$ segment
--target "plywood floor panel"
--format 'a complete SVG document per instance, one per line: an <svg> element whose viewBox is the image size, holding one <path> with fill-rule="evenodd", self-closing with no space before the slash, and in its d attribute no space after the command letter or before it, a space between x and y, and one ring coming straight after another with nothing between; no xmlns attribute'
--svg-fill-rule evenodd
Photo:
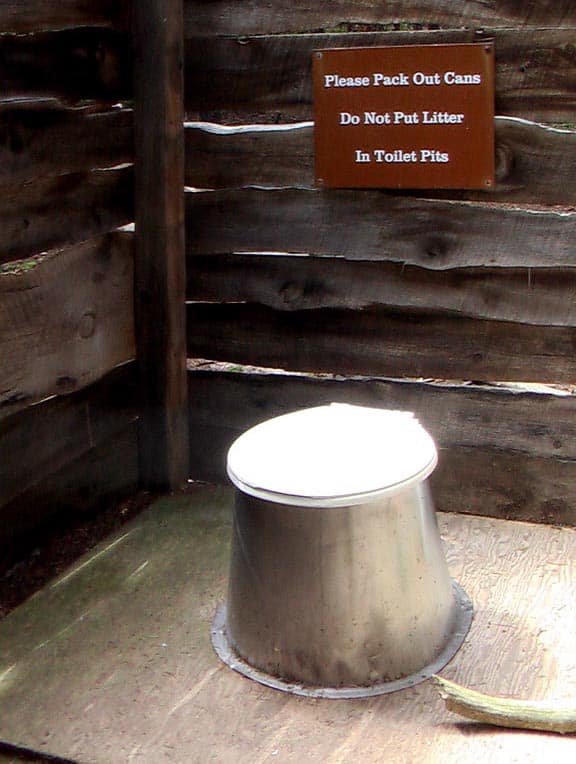
<svg viewBox="0 0 576 764"><path fill-rule="evenodd" d="M468 762L569 762L576 756L574 737L495 729L462 720L446 711L430 682L389 696L355 701L313 700L291 696L257 685L221 665L210 647L209 629L215 606L225 597L232 493L228 490L203 487L186 496L166 497L0 622L0 740L92 764L219 762L226 764L378 762L445 764ZM439 521L451 573L466 589L475 604L475 618L467 641L442 674L477 689L534 698L576 695L576 606L576 531L479 517L439 514Z"/></svg>

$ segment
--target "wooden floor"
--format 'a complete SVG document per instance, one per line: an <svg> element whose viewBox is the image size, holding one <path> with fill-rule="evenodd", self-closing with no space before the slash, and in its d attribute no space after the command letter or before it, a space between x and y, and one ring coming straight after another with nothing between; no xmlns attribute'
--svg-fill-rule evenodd
<svg viewBox="0 0 576 764"><path fill-rule="evenodd" d="M568 762L576 759L576 739L531 732L498 730L462 720L446 711L430 683L388 696L356 701L311 700L283 694L251 682L219 663L212 650L208 633L215 606L225 597L231 494L225 489L200 488L188 495L161 500L0 623L0 737L3 741L90 764L117 764L146 762L262 764L266 762L386 762L440 764L471 762ZM452 574L468 590L477 611L467 641L442 674L480 690L533 698L576 695L576 531L475 517L439 514L439 521ZM0 761L24 761L5 755Z"/></svg>

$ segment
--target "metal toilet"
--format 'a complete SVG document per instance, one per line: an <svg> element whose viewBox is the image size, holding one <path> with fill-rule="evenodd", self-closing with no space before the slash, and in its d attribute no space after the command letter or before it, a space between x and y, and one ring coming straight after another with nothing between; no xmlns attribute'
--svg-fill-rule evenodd
<svg viewBox="0 0 576 764"><path fill-rule="evenodd" d="M427 479L437 464L437 452L433 440L411 413L333 403L273 418L248 430L235 441L228 452L227 473L236 488L231 561L227 602L218 609L212 628L212 640L217 653L230 667L268 686L312 697L360 697L390 692L418 683L442 668L460 647L472 621L472 607L464 591L449 576Z"/></svg>

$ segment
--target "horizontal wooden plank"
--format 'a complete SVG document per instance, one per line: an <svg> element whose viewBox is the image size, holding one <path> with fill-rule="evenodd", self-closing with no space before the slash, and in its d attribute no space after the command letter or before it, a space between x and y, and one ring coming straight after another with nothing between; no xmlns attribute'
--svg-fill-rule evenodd
<svg viewBox="0 0 576 764"><path fill-rule="evenodd" d="M124 168L41 178L35 182L14 186L8 185L0 186L0 226L3 235L0 244L0 263L31 256L42 251L86 240L133 221L133 173L131 168Z"/></svg>
<svg viewBox="0 0 576 764"><path fill-rule="evenodd" d="M378 191L348 191L268 190L249 189L187 194L188 254L226 254L234 252L283 252L334 255L357 260L385 260L437 270L470 267L573 267L576 235L576 214L520 209L489 204L404 198Z"/></svg>
<svg viewBox="0 0 576 764"><path fill-rule="evenodd" d="M0 543L5 545L19 543L29 545L32 538L53 524L56 518L60 521L67 517L77 517L82 514L96 511L135 492L138 487L138 465L137 424L133 423L107 440L25 490L8 503L0 506Z"/></svg>
<svg viewBox="0 0 576 764"><path fill-rule="evenodd" d="M188 186L214 189L250 186L314 188L314 171L313 122L284 125L224 126L208 123L186 123L186 182ZM495 122L496 142L496 185L493 192L453 191L436 194L445 198L513 201L544 204L574 204L576 200L576 132L556 129L514 118L498 117ZM427 191L426 196L435 196L434 192Z"/></svg>
<svg viewBox="0 0 576 764"><path fill-rule="evenodd" d="M350 26L368 24L402 27L410 23L457 27L468 26L523 26L576 27L576 15L572 0L531 0L527 3L520 0L496 0L490 3L483 0L468 0L462 3L455 3L448 0L390 0L385 3L374 0L333 0L311 3L307 0L296 0L288 4L275 0L249 0L239 3L222 0L199 1L185 0L185 24L189 34L196 33L215 35L283 33L333 28L340 29Z"/></svg>
<svg viewBox="0 0 576 764"><path fill-rule="evenodd" d="M0 506L7 504L23 493L40 484L50 476L124 430L138 418L133 367L128 365L112 372L95 385L68 396L56 397L0 421L0 448L2 452L0 463Z"/></svg>
<svg viewBox="0 0 576 764"><path fill-rule="evenodd" d="M133 244L131 235L116 234L90 241L54 254L30 269L0 275L0 419L48 396L78 390L99 379L118 365L134 358L133 275Z"/></svg>
<svg viewBox="0 0 576 764"><path fill-rule="evenodd" d="M195 301L256 303L280 310L305 310L323 308L365 309L375 307L416 308L424 310L442 310L469 317L539 325L576 326L576 269L512 269L478 268L435 271L394 263L349 261L342 258L322 258L294 256L216 255L190 258L188 264L188 299Z"/></svg>
<svg viewBox="0 0 576 764"><path fill-rule="evenodd" d="M58 0L51 2L44 0L4 0L0 5L0 31L9 32L26 33L86 26L113 27L127 28L129 21L129 5L127 0Z"/></svg>
<svg viewBox="0 0 576 764"><path fill-rule="evenodd" d="M358 375L452 379L520 381L568 383L574 381L576 330L572 328L540 327L517 323L475 320L438 312L368 309L361 311L330 309L286 312L255 305L224 305L193 303L188 306L188 356L297 371Z"/></svg>
<svg viewBox="0 0 576 764"><path fill-rule="evenodd" d="M312 119L312 88L311 55L315 49L338 47L465 42L475 39L473 31L448 31L440 30L417 32L378 32L335 34L300 34L231 38L189 37L186 42L185 67L185 93L187 110L193 119L222 122L232 119L239 121L285 122ZM486 34L495 37L496 59L496 114L540 121L557 121L572 120L576 106L576 60L572 30L540 29L536 32L528 30L487 30Z"/></svg>
<svg viewBox="0 0 576 764"><path fill-rule="evenodd" d="M76 109L39 108L25 102L10 110L4 109L0 110L0 184L20 184L43 176L86 171L97 168L104 168L133 161L133 114L131 110L119 110L94 113L91 109Z"/></svg>
<svg viewBox="0 0 576 764"><path fill-rule="evenodd" d="M105 28L85 27L77 29L68 29L28 34L5 34L0 37L0 76L2 83L2 99L18 96L53 95L71 103L93 99L108 102L130 97L132 56L130 38L127 33Z"/></svg>
<svg viewBox="0 0 576 764"><path fill-rule="evenodd" d="M282 125L250 125L230 126L201 122L186 122L185 127L185 183L190 187L211 189L232 188L250 185L313 187L313 122Z"/></svg>
<svg viewBox="0 0 576 764"><path fill-rule="evenodd" d="M440 447L440 463L431 480L438 507L443 510L539 521L576 524L576 465L573 441L576 422L576 398L542 394L506 391L470 386L448 386L393 380L342 379L259 373L238 373L196 370L189 372L189 397L194 403L190 410L192 478L225 483L225 460L228 447L241 432L266 419L302 408L335 401L369 406L413 411L432 434Z"/></svg>
<svg viewBox="0 0 576 764"><path fill-rule="evenodd" d="M497 449L459 448L440 449L440 463L430 482L437 507L443 511L479 515L560 525L576 526L576 515L575 506L576 464L572 461L511 453Z"/></svg>
<svg viewBox="0 0 576 764"><path fill-rule="evenodd" d="M512 387L424 382L393 379L348 379L256 371L237 372L195 369L188 372L191 400L190 418L196 424L210 424L242 431L267 418L310 406L333 402L413 411L431 433L438 444L444 447L492 448L544 457L552 457L576 461L576 396L565 393L538 392Z"/></svg>
<svg viewBox="0 0 576 764"><path fill-rule="evenodd" d="M440 447L440 463L430 479L436 508L442 511L562 525L576 525L576 466L573 461L539 457L487 448ZM191 474L193 479L218 484L228 484L225 467L227 450L242 431L212 423L198 424L191 418ZM274 409L270 409L270 415L274 416Z"/></svg>

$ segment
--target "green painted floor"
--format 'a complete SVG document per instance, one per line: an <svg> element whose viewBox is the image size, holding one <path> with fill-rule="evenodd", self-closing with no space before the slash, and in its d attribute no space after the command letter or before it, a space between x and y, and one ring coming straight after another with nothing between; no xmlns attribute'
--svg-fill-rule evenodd
<svg viewBox="0 0 576 764"><path fill-rule="evenodd" d="M201 487L187 495L162 499L0 622L0 740L87 764L231 762L243 764L270 762L450 762L567 762L575 759L576 739L528 732L501 731L461 721L446 711L430 682L394 695L356 701L313 700L291 696L255 684L222 666L211 649L209 630L215 607L225 597L232 493L225 489ZM576 694L576 606L576 531L455 515L438 515L452 575L463 584L475 603L476 614L469 638L443 675L479 689L533 697ZM0 761L36 761L3 753Z"/></svg>

